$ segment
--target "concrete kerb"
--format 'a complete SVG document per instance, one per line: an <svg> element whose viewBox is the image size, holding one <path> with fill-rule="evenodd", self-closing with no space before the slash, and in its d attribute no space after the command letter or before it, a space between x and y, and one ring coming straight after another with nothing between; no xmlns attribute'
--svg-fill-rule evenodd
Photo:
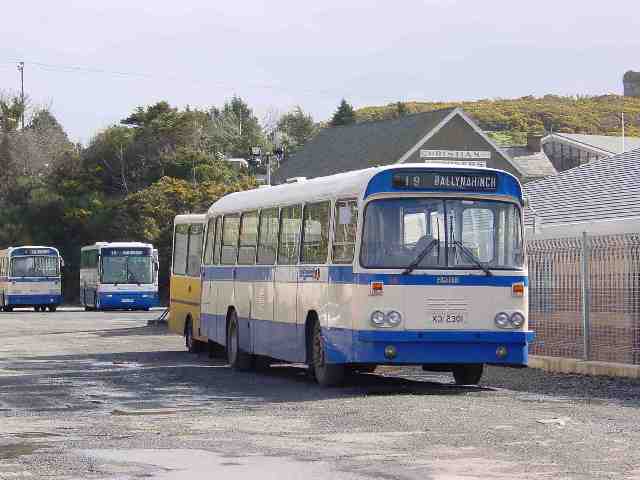
<svg viewBox="0 0 640 480"><path fill-rule="evenodd" d="M536 368L555 373L576 374L598 376L620 377L631 378L640 378L640 365L635 365L616 363L592 361L586 361L578 359L531 355L530 354L528 363L530 368Z"/></svg>

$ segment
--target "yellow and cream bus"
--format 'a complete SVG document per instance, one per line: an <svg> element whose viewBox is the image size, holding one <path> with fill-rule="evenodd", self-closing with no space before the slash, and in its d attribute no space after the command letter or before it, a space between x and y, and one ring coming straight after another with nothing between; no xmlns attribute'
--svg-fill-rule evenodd
<svg viewBox="0 0 640 480"><path fill-rule="evenodd" d="M200 323L201 274L201 260L204 234L205 214L176 215L174 225L170 289L169 329L173 332L184 336L187 349L194 353L200 351L206 343L207 339L202 335Z"/></svg>

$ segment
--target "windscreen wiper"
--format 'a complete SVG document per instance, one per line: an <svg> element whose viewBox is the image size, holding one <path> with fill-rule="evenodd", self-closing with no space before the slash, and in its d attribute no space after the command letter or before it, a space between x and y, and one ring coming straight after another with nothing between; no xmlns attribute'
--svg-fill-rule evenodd
<svg viewBox="0 0 640 480"><path fill-rule="evenodd" d="M426 255L430 253L433 248L440 243L438 239L432 239L419 254L406 268L402 273L403 275L411 273L420 263Z"/></svg>
<svg viewBox="0 0 640 480"><path fill-rule="evenodd" d="M491 276L493 275L489 268L476 257L471 250L468 249L461 241L452 239L451 242L454 245L458 246L465 255L468 258L475 264L482 269L487 276Z"/></svg>

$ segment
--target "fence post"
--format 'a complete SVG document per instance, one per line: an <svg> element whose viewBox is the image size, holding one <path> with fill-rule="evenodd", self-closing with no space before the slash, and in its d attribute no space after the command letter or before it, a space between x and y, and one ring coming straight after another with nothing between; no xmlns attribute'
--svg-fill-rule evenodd
<svg viewBox="0 0 640 480"><path fill-rule="evenodd" d="M590 303L589 299L590 295L589 275L590 243L586 230L582 235L582 241L581 270L580 274L581 278L581 290L582 300L581 304L582 314L583 340L583 354L584 360L589 360L590 356Z"/></svg>

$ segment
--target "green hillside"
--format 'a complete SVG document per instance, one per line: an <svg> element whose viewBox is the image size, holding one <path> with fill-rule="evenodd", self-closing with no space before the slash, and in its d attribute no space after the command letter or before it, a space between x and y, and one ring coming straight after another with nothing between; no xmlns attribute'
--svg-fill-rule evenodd
<svg viewBox="0 0 640 480"><path fill-rule="evenodd" d="M412 102L366 107L356 110L356 119L360 122L393 118L401 115L454 107L461 107L477 121L483 130L497 132L535 132L552 131L568 133L600 134L607 135L621 135L620 114L624 108L625 118L626 134L630 136L640 136L640 99L615 95L567 97L550 95L538 98L531 96L514 99L489 99L474 101L450 102Z"/></svg>

